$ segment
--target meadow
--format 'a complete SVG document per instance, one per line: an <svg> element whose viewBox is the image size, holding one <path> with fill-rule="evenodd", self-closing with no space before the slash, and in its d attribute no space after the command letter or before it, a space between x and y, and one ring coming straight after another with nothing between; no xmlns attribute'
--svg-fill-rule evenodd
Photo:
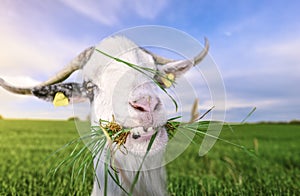
<svg viewBox="0 0 300 196"><path fill-rule="evenodd" d="M247 151L226 143L218 141L210 152L202 157L198 157L199 145L191 144L185 152L167 166L168 176L168 188L170 195L296 195L300 195L300 126L295 124L245 124L243 125L233 126L233 131L224 126L220 137L234 143L247 147L251 152ZM71 181L71 167L63 167L54 175L50 172L63 158L63 153L55 154L52 153L73 139L79 138L73 121L44 121L22 120L0 120L0 195L89 195L91 192L93 179L92 168L89 168L84 184L80 175L77 181ZM195 141L199 143L202 139L196 137ZM65 149L68 154L73 149Z"/></svg>

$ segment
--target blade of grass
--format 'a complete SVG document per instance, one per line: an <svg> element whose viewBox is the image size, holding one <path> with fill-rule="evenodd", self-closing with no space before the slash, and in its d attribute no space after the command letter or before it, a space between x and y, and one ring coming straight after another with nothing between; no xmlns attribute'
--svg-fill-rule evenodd
<svg viewBox="0 0 300 196"><path fill-rule="evenodd" d="M108 172L108 173L115 183L128 195L130 195L123 187L120 183L117 177L116 179L110 171L109 169Z"/></svg>
<svg viewBox="0 0 300 196"><path fill-rule="evenodd" d="M184 133L184 131L182 131L179 127L178 129L181 133L183 135L188 139L191 143L196 144L193 140L193 138L191 138Z"/></svg>
<svg viewBox="0 0 300 196"><path fill-rule="evenodd" d="M224 139L218 137L207 133L202 131L197 130L189 128L190 127L182 127L182 128L187 130L190 131L202 134L203 135L208 136L221 141L232 145L242 149L245 147L237 144L236 144Z"/></svg>
<svg viewBox="0 0 300 196"><path fill-rule="evenodd" d="M208 110L195 121L198 121L202 119L210 112L216 107L214 106L212 107Z"/></svg>
<svg viewBox="0 0 300 196"><path fill-rule="evenodd" d="M182 118L182 116L178 116L168 119L168 122L176 120L180 118Z"/></svg>
<svg viewBox="0 0 300 196"><path fill-rule="evenodd" d="M130 195L132 195L134 188L138 180L142 166L151 148L156 137L158 132L156 131L152 136L147 147L146 153L145 154L140 165L138 170L135 176L130 189Z"/></svg>
<svg viewBox="0 0 300 196"><path fill-rule="evenodd" d="M249 117L255 112L256 108L255 106L250 112L251 113L247 113L249 114L241 121L241 124L244 124Z"/></svg>
<svg viewBox="0 0 300 196"><path fill-rule="evenodd" d="M110 155L110 150L108 147L105 155L104 170L104 196L107 196L107 191L108 177L108 173L109 169L108 166Z"/></svg>

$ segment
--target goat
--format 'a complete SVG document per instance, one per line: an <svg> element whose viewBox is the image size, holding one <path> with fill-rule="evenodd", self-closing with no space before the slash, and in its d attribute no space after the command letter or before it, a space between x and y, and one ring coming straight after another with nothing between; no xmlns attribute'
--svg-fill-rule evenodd
<svg viewBox="0 0 300 196"><path fill-rule="evenodd" d="M117 151L115 155L115 160L118 165L121 174L120 181L125 190L129 191L131 184L145 154L151 137L157 129L157 134L150 151L142 166L139 179L133 191L133 195L167 195L165 168L161 166L166 145L168 141L168 136L164 126L167 120L166 112L162 103L156 92L157 84L153 82L154 78L162 87L166 88L170 86L165 84L161 76L172 74L173 78L176 79L187 71L193 66L199 64L208 52L209 46L208 42L205 38L205 47L193 60L174 60L165 58L152 53L138 46L133 42L127 38L122 36L115 36L104 39L97 47L89 47L72 60L68 65L54 76L38 85L31 88L22 88L11 85L0 78L0 86L13 93L28 95L33 95L47 101L52 101L58 92L63 93L68 99L74 103L87 99L91 104L90 113L92 125L100 119L111 121L113 115L119 124L131 130L124 145L128 151L127 155ZM104 164L98 164L98 160L105 160L105 157L96 157L94 161L94 167L96 174L92 195L103 195L104 173ZM102 51L112 56L148 69L155 70L158 74L154 72L144 74L125 65L121 62L108 57L98 51ZM123 190L109 177L107 195L121 195L125 194ZM83 83L63 83L75 70L82 70L83 76ZM105 156L104 152L101 156Z"/></svg>

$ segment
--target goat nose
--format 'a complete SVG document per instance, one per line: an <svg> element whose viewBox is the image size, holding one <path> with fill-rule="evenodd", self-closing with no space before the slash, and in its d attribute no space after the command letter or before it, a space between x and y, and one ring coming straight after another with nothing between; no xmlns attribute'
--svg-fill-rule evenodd
<svg viewBox="0 0 300 196"><path fill-rule="evenodd" d="M139 111L144 112L148 112L156 110L158 105L159 105L159 101L158 98L153 98L150 96L146 96L144 97L143 97L133 101L129 101L130 106Z"/></svg>

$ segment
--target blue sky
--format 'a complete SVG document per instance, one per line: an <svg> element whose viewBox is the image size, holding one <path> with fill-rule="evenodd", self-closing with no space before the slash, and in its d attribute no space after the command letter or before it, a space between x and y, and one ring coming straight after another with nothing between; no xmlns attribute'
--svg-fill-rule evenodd
<svg viewBox="0 0 300 196"><path fill-rule="evenodd" d="M39 1L35 0L22 1L18 0L2 0L0 8L0 42L0 76L12 83L30 86L44 80L55 73L77 54L88 46L97 44L104 38L122 29L142 25L164 25L184 31L202 42L204 35L211 41L210 54L219 68L225 84L227 97L226 121L240 121L254 106L258 109L248 121L286 121L294 119L300 119L300 91L298 85L300 81L300 19L300 2L295 0L286 1L236 0L227 1L223 0L193 0L189 1L153 0L117 0L103 1L89 0L83 1L61 0L54 1L50 0ZM73 115L72 107L60 108L55 108L49 103L42 102L36 98L10 94L0 88L0 114L8 118L67 118Z"/></svg>

